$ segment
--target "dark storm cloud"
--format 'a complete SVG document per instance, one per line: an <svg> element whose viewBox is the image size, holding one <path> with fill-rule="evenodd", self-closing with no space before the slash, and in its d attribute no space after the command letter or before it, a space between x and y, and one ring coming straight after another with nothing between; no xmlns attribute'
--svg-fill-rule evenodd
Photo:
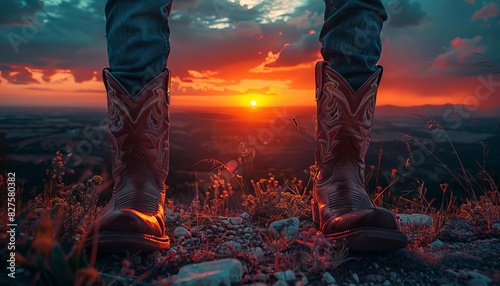
<svg viewBox="0 0 500 286"><path fill-rule="evenodd" d="M44 6L33 14L31 18L23 17L29 21L10 26L0 31L0 62L9 66L19 72L23 70L25 66L44 70L44 81L58 69L71 70L78 82L90 79L94 76L94 71L102 68L106 63L106 55L103 10L103 1L86 1L86 6L80 7L74 3L63 2L59 3L44 0Z"/></svg>
<svg viewBox="0 0 500 286"><path fill-rule="evenodd" d="M25 0L19 1L2 1L1 5L0 14L0 26L16 25L20 24L24 24L24 21L31 17L44 6L43 2L39 0Z"/></svg>
<svg viewBox="0 0 500 286"><path fill-rule="evenodd" d="M384 4L387 11L389 17L388 23L389 23L388 27L398 28L402 28L412 26L417 26L425 19L426 13L422 9L421 4L418 2L410 0L386 0Z"/></svg>

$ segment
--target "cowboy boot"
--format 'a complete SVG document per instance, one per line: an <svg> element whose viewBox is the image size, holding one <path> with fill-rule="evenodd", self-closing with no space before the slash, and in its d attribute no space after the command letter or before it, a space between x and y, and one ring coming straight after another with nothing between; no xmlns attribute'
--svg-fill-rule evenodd
<svg viewBox="0 0 500 286"><path fill-rule="evenodd" d="M407 237L398 231L394 215L386 209L375 207L365 189L364 179L365 157L370 139L373 121L377 89L382 75L382 66L355 92L346 80L338 73L329 67L326 62L318 62L316 66L316 89L317 115L315 159L318 173L314 182L312 206L314 222L319 225L320 230L329 238L336 241L345 240L348 248L355 251L382 251L406 247Z"/></svg>
<svg viewBox="0 0 500 286"><path fill-rule="evenodd" d="M98 252L113 252L127 250L134 250L151 251L168 248L170 243L169 237L165 233L164 208L166 189L165 181L167 177L169 165L169 106L170 102L169 91L169 73L167 69L150 82L138 93L137 97L132 98L118 80L111 73L106 68L103 72L103 79L107 93L109 126L111 141L112 159L112 173L114 181L113 197L91 227L86 240L86 245L91 246L96 235L98 240Z"/></svg>

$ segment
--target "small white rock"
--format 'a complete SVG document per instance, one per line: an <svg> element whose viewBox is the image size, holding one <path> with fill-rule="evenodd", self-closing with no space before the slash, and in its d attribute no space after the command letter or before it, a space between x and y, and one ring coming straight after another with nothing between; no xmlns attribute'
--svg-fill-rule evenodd
<svg viewBox="0 0 500 286"><path fill-rule="evenodd" d="M250 214L246 212L244 212L239 216L244 219L246 219L244 220L250 219Z"/></svg>
<svg viewBox="0 0 500 286"><path fill-rule="evenodd" d="M291 241L295 239L297 236L299 232L299 228L300 222L298 218L297 217L294 217L283 220L272 222L269 228L270 231L274 231L279 234L283 233L287 240L287 241Z"/></svg>
<svg viewBox="0 0 500 286"><path fill-rule="evenodd" d="M351 277L355 280L356 283L359 283L360 279L359 281L359 275L358 277L357 273L352 273Z"/></svg>
<svg viewBox="0 0 500 286"><path fill-rule="evenodd" d="M290 270L287 270L283 272L276 272L274 273L274 277L279 280L289 281L294 280L296 279L295 274L294 272Z"/></svg>
<svg viewBox="0 0 500 286"><path fill-rule="evenodd" d="M240 261L236 259L220 259L220 260L187 265L180 268L177 278L172 285L175 286L186 286L209 285L213 285L228 286L241 283L242 277L242 265Z"/></svg>
<svg viewBox="0 0 500 286"><path fill-rule="evenodd" d="M328 272L325 272L322 277L322 282L326 284L329 284L336 283L336 281L334 277Z"/></svg>

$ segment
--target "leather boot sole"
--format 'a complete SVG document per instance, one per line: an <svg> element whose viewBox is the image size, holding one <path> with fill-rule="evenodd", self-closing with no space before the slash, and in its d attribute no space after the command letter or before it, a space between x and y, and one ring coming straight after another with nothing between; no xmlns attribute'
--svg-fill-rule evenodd
<svg viewBox="0 0 500 286"><path fill-rule="evenodd" d="M382 252L401 249L406 247L407 243L407 237L399 231L377 228L357 228L341 233L326 234L324 238L331 242L336 243L345 241L346 245L350 251L371 252Z"/></svg>
<svg viewBox="0 0 500 286"><path fill-rule="evenodd" d="M139 251L144 252L153 252L160 249L168 249L170 246L170 240L168 236L159 237L145 234L124 232L108 231L103 231L99 233L97 242L98 246L98 253L117 253L129 251L130 252L135 252ZM92 236L85 241L85 245L88 250L91 250L94 242Z"/></svg>

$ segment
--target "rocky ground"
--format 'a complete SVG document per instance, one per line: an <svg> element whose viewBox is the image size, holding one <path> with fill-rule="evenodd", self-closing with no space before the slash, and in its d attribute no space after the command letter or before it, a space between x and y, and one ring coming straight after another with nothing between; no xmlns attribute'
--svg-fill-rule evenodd
<svg viewBox="0 0 500 286"><path fill-rule="evenodd" d="M407 249L386 253L347 253L337 246L326 243L317 234L311 221L300 221L296 218L276 222L268 226L244 212L241 216L225 217L196 217L192 215L172 214L167 216L167 224L172 235L172 245L168 251L144 255L131 254L125 258L116 256L101 257L96 267L105 274L105 278L114 285L152 285L311 285L494 285L500 285L500 231L498 221L489 231L481 232L466 219L454 219L449 222L437 239L427 244L418 242L418 236L413 236ZM417 228L429 223L430 217L415 216L400 217L402 228L408 225ZM284 235L273 235L273 228L277 232Z"/></svg>

